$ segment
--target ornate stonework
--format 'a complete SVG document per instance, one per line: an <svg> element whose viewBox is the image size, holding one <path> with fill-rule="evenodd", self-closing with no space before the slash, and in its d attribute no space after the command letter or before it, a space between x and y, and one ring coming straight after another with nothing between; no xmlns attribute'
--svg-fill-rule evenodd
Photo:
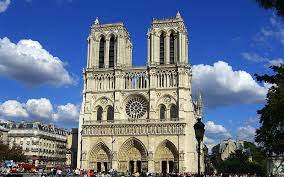
<svg viewBox="0 0 284 177"><path fill-rule="evenodd" d="M179 13L175 18L154 20L148 32L148 44L147 67L132 67L132 45L128 32L122 23L106 24L100 24L98 20L92 25L90 35L88 39L88 57L87 68L83 70L84 80L84 93L79 125L80 129L78 159L78 167L98 171L103 171L112 169L122 172L148 171L153 172L197 172L197 154L196 143L193 126L201 111L201 103L198 108L191 98L191 68L188 62L188 42L186 27Z"/></svg>

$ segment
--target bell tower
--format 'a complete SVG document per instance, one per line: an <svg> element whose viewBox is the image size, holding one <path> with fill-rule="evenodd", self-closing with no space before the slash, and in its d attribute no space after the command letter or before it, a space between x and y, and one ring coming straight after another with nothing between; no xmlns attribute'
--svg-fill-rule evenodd
<svg viewBox="0 0 284 177"><path fill-rule="evenodd" d="M98 17L91 27L91 30L87 40L88 42L88 59L87 68L112 68L117 67L132 66L132 45L129 33L122 23L100 24Z"/></svg>
<svg viewBox="0 0 284 177"><path fill-rule="evenodd" d="M148 31L147 37L148 41L148 65L181 64L188 64L188 45L187 30L185 26L184 22L179 12L177 12L176 17L167 19L153 19L151 26Z"/></svg>

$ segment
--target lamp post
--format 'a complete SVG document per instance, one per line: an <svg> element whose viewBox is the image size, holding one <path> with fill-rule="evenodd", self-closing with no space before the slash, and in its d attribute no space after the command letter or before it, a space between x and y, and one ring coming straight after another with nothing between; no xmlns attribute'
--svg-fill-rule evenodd
<svg viewBox="0 0 284 177"><path fill-rule="evenodd" d="M195 134L196 139L198 143L198 177L200 177L200 147L201 141L203 141L204 134L205 130L205 125L202 123L200 118L198 118L197 121L194 126Z"/></svg>

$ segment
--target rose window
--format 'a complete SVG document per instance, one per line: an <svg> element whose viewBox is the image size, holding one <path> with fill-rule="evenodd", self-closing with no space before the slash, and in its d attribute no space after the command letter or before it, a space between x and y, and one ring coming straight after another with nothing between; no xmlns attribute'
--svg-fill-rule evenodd
<svg viewBox="0 0 284 177"><path fill-rule="evenodd" d="M135 97L130 97L126 105L126 112L129 117L136 119L136 118L140 118L144 116L147 110L147 102L144 98L137 96L133 96Z"/></svg>

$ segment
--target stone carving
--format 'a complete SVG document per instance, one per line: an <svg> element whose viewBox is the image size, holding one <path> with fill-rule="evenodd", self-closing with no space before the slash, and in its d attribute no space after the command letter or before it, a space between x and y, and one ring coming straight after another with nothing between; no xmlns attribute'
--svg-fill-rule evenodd
<svg viewBox="0 0 284 177"><path fill-rule="evenodd" d="M171 102L171 97L169 96L165 96L164 98L164 102L168 104Z"/></svg>
<svg viewBox="0 0 284 177"><path fill-rule="evenodd" d="M108 103L108 99L107 98L103 98L99 101L104 105L106 105Z"/></svg>

